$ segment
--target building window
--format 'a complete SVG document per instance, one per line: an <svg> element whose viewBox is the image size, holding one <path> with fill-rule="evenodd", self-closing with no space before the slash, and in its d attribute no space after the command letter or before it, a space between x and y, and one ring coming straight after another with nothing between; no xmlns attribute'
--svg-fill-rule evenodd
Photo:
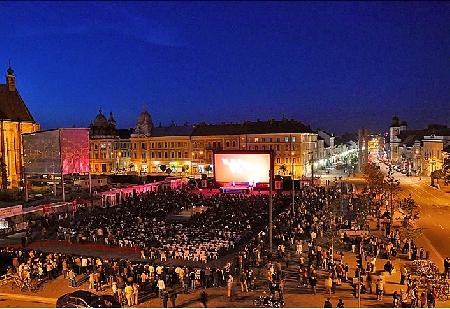
<svg viewBox="0 0 450 309"><path fill-rule="evenodd" d="M151 158L155 158L155 153L153 152L151 152Z"/></svg>
<svg viewBox="0 0 450 309"><path fill-rule="evenodd" d="M146 150L146 144L145 143L141 143L141 148L144 150Z"/></svg>
<svg viewBox="0 0 450 309"><path fill-rule="evenodd" d="M221 148L221 142L218 142L218 148Z"/></svg>
<svg viewBox="0 0 450 309"><path fill-rule="evenodd" d="M164 158L168 158L168 153L166 150L164 153Z"/></svg>
<svg viewBox="0 0 450 309"><path fill-rule="evenodd" d="M229 141L226 141L226 146L228 149L230 145Z"/></svg>
<svg viewBox="0 0 450 309"><path fill-rule="evenodd" d="M269 142L272 142L272 138L269 138Z"/></svg>
<svg viewBox="0 0 450 309"><path fill-rule="evenodd" d="M280 149L280 145L277 144L276 146L276 150L279 151Z"/></svg>
<svg viewBox="0 0 450 309"><path fill-rule="evenodd" d="M258 150L258 146L255 146L255 150Z"/></svg>
<svg viewBox="0 0 450 309"><path fill-rule="evenodd" d="M280 142L280 138L277 138L276 141L277 142L279 143Z"/></svg>
<svg viewBox="0 0 450 309"><path fill-rule="evenodd" d="M285 158L285 163L289 163L289 158Z"/></svg>
<svg viewBox="0 0 450 309"><path fill-rule="evenodd" d="M162 147L162 143L160 142L158 142L158 148L161 148Z"/></svg>
<svg viewBox="0 0 450 309"><path fill-rule="evenodd" d="M94 156L95 159L98 159L99 158L98 153L95 153Z"/></svg>
<svg viewBox="0 0 450 309"><path fill-rule="evenodd" d="M213 148L216 148L216 142L213 142Z"/></svg>
<svg viewBox="0 0 450 309"><path fill-rule="evenodd" d="M296 163L296 159L294 158L292 158L292 163L295 164Z"/></svg>
<svg viewBox="0 0 450 309"><path fill-rule="evenodd" d="M280 158L276 158L276 162L279 163L280 163Z"/></svg>
<svg viewBox="0 0 450 309"><path fill-rule="evenodd" d="M168 143L166 141L164 144L165 149L166 148L168 148Z"/></svg>
<svg viewBox="0 0 450 309"><path fill-rule="evenodd" d="M188 152L184 152L184 157L187 158L188 158Z"/></svg>
<svg viewBox="0 0 450 309"><path fill-rule="evenodd" d="M144 151L141 155L142 160L143 159L146 159L146 154Z"/></svg>
<svg viewBox="0 0 450 309"><path fill-rule="evenodd" d="M259 142L259 138L257 136L255 139L254 137L254 142Z"/></svg>
<svg viewBox="0 0 450 309"><path fill-rule="evenodd" d="M174 159L175 157L175 153L173 152L171 152L171 158Z"/></svg>
<svg viewBox="0 0 450 309"><path fill-rule="evenodd" d="M232 147L236 147L236 142L234 141L232 141Z"/></svg>
<svg viewBox="0 0 450 309"><path fill-rule="evenodd" d="M289 137L285 137L284 141L285 139L285 142L289 142Z"/></svg>
<svg viewBox="0 0 450 309"><path fill-rule="evenodd" d="M296 142L296 139L294 135L292 138L292 142Z"/></svg>

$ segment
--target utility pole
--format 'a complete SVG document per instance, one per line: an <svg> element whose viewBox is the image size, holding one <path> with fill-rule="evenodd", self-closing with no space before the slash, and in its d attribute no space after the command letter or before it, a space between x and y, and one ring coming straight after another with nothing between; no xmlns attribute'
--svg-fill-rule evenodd
<svg viewBox="0 0 450 309"><path fill-rule="evenodd" d="M292 184L292 210L294 216L295 214L295 188L294 171L294 165L292 156L294 155L294 152L291 152L291 156L292 166L291 170Z"/></svg>
<svg viewBox="0 0 450 309"><path fill-rule="evenodd" d="M271 253L272 251L273 244L272 241L272 230L273 228L272 221L273 199L272 195L273 187L273 183L272 170L269 170L270 187L269 198L269 249Z"/></svg>

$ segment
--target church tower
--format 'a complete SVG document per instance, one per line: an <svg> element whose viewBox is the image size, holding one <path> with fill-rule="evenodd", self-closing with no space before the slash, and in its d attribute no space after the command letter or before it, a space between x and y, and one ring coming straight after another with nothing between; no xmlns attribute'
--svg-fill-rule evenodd
<svg viewBox="0 0 450 309"><path fill-rule="evenodd" d="M15 79L14 71L10 66L7 70L6 80L6 84L8 89L8 91L12 92L16 90L16 86Z"/></svg>

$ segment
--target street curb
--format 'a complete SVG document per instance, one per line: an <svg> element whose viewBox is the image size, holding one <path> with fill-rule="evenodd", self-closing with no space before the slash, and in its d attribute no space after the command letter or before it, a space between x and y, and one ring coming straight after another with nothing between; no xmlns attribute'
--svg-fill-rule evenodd
<svg viewBox="0 0 450 309"><path fill-rule="evenodd" d="M12 300L17 300L31 302L38 302L47 304L51 304L55 305L57 299L55 298L42 297L38 296L26 295L17 294L9 293L0 293L0 298L4 298Z"/></svg>

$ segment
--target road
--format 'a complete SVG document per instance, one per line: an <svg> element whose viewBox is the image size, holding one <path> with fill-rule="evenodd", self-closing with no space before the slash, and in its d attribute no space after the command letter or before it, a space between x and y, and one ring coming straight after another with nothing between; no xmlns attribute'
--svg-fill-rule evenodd
<svg viewBox="0 0 450 309"><path fill-rule="evenodd" d="M424 229L422 239L426 244L431 245L431 249L437 258L441 260L446 257L450 257L450 188L449 186L438 189L430 187L430 177L408 177L401 173L395 172L394 177L400 180L401 192L399 197L404 198L410 194L420 207L420 218L417 224ZM381 169L387 173L387 166L381 163Z"/></svg>

